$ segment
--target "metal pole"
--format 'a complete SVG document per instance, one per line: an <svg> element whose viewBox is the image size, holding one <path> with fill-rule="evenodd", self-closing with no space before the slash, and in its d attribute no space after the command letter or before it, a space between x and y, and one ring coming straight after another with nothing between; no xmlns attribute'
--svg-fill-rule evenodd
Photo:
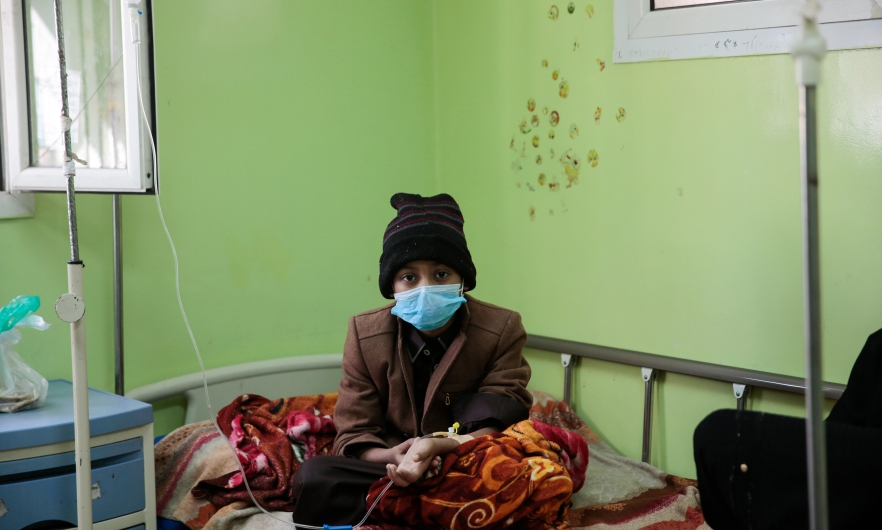
<svg viewBox="0 0 882 530"><path fill-rule="evenodd" d="M68 96L66 65L64 51L63 23L60 0L55 0L56 29L58 48L62 102L62 114L61 118L63 133L64 161L63 171L67 181L67 199L71 258L71 262L79 262L78 235L74 184L75 164L72 157L71 140L71 121L69 117Z"/></svg>
<svg viewBox="0 0 882 530"><path fill-rule="evenodd" d="M645 463L650 463L651 451L651 436L652 414L652 400L653 383L655 376L655 371L650 368L641 368L642 377L645 383L644 402L642 460Z"/></svg>
<svg viewBox="0 0 882 530"><path fill-rule="evenodd" d="M745 410L746 403L746 399L749 392L750 387L746 385L742 384L733 384L733 391L737 401L737 410L741 411Z"/></svg>
<svg viewBox="0 0 882 530"><path fill-rule="evenodd" d="M728 366L615 348L530 334L525 347L549 352L566 353L577 357L604 361L632 366L652 368L660 372L680 374L774 390L775 391L801 394L805 394L805 382L804 378ZM838 383L824 382L823 386L824 394L827 399L839 400L847 386Z"/></svg>
<svg viewBox="0 0 882 530"><path fill-rule="evenodd" d="M565 369L564 380L564 386L563 401L572 409L571 399L572 387L572 368L575 361L571 355L561 353L561 362Z"/></svg>
<svg viewBox="0 0 882 530"><path fill-rule="evenodd" d="M818 215L818 181L816 160L815 97L815 86L801 86L800 91L800 135L802 144L804 241L805 262L804 267L804 289L805 307L804 311L806 390L806 423L809 493L812 529L827 529L828 523L825 435L823 419L823 395L821 389L821 350Z"/></svg>
<svg viewBox="0 0 882 530"><path fill-rule="evenodd" d="M799 86L799 125L801 156L801 174L803 227L804 273L804 326L805 340L807 465L810 529L815 530L826 530L829 524L828 509L825 430L822 416L823 402L821 368L821 335L818 206L818 191L816 97L816 87L820 81L820 61L825 52L825 45L820 35L816 17L821 5L815 0L809 0L803 10L800 36L794 44L793 53L796 60L796 75Z"/></svg>
<svg viewBox="0 0 882 530"><path fill-rule="evenodd" d="M88 381L85 326L83 296L83 262L68 262L68 294L61 296L56 304L56 311L63 320L70 323L71 335L72 367L74 414L74 426L78 528L90 530L92 525L91 468L90 433L90 421L88 397ZM75 316L63 313L61 307L65 299L80 302L80 309L71 311Z"/></svg>
<svg viewBox="0 0 882 530"><path fill-rule="evenodd" d="M121 198L119 194L113 194L113 249L114 259L113 266L114 288L114 330L115 352L115 392L119 395L125 395L124 362L123 308L122 246L122 225Z"/></svg>
<svg viewBox="0 0 882 530"><path fill-rule="evenodd" d="M79 257L75 194L74 184L76 156L72 153L70 128L72 123L69 114L66 64L65 60L62 9L60 0L54 0L62 101L62 124L64 151L63 172L67 180L67 197L71 258L68 264L68 293L61 296L56 304L56 312L62 320L70 323L71 336L75 451L76 487L78 529L91 530L92 524L90 430L88 399L88 381L83 294L83 264Z"/></svg>
<svg viewBox="0 0 882 530"><path fill-rule="evenodd" d="M122 396L125 392L123 335L122 260L121 233L122 229L121 196L113 193L112 205L113 215L113 246L114 296L114 334L115 356L115 393ZM111 20L118 20L120 16L120 2L110 1L110 8ZM120 51L117 47L115 38L110 38L111 57L116 57ZM116 33L115 37L121 37L114 24L111 24L111 30Z"/></svg>

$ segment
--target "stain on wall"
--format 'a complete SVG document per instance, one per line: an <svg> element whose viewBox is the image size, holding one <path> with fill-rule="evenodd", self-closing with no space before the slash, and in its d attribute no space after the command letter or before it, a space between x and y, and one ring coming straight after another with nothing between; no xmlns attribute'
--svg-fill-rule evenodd
<svg viewBox="0 0 882 530"><path fill-rule="evenodd" d="M545 167L538 177L522 174L522 164L512 161L512 176L524 191L537 191L532 184L534 179L538 180L540 192L543 188L554 194L564 189L573 194L579 183L583 165L592 169L598 168L599 158L595 142L609 132L604 129L612 125L601 122L602 110L600 100L605 92L604 82L607 76L595 77L587 73L594 63L595 73L605 72L608 62L601 57L604 50L592 45L593 41L584 39L591 32L595 10L594 5L588 4L584 7L587 17L561 17L561 11L556 4L550 6L544 16L536 13L536 19L549 39L536 39L539 68L530 68L528 84L537 88L534 96L526 98L528 112L532 113L541 108L541 115L547 115L548 126L547 139L543 142L537 133L532 136L531 143L534 148L549 147L548 156L537 154L534 159L537 166L548 160L559 162ZM538 114L533 114L528 118L513 116L519 132L532 135L541 125ZM531 207L531 219L546 217L536 212L548 212L548 217L554 216L555 208L548 204L538 208ZM572 35L571 46L565 46L552 37L562 31ZM592 119L597 126L588 131L581 130L578 124ZM572 16L579 8L576 2L568 2L565 13ZM556 129L564 118L570 124L566 129L566 134L558 135ZM624 107L618 107L616 122L621 123L625 117ZM519 157L512 139L511 158ZM557 208L558 213L567 213L569 208ZM555 149L562 154L556 158Z"/></svg>

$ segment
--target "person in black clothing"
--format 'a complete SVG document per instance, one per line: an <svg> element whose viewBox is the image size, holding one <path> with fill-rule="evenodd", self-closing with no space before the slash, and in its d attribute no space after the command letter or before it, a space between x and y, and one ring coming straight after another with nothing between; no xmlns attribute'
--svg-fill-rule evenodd
<svg viewBox="0 0 882 530"><path fill-rule="evenodd" d="M747 411L719 410L706 417L694 432L694 450L702 507L707 523L716 530L809 528L805 419ZM845 391L825 421L827 454L829 520L831 529L880 527L877 503L882 496L882 329L870 336L854 365Z"/></svg>

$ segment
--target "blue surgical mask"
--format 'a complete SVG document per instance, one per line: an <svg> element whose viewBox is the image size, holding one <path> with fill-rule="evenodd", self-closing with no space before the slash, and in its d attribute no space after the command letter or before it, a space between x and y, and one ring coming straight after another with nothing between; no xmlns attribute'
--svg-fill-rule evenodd
<svg viewBox="0 0 882 530"><path fill-rule="evenodd" d="M462 296L463 286L458 284L450 285L436 285L419 287L400 293L395 293L396 305L392 308L391 313L412 325L420 331L429 331L437 329L446 324L459 308L467 300Z"/></svg>

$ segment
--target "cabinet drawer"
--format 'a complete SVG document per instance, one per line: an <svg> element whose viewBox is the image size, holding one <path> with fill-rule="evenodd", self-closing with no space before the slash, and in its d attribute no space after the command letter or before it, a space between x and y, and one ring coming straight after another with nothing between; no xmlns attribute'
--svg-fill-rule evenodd
<svg viewBox="0 0 882 530"><path fill-rule="evenodd" d="M32 524L45 521L61 521L77 525L76 484L75 466L69 465L35 472L9 476L0 481L0 498L7 511L0 521L0 529L17 530ZM93 509L93 521L98 522L143 510L145 506L144 491L144 471L143 452L140 450L99 460L92 461Z"/></svg>

